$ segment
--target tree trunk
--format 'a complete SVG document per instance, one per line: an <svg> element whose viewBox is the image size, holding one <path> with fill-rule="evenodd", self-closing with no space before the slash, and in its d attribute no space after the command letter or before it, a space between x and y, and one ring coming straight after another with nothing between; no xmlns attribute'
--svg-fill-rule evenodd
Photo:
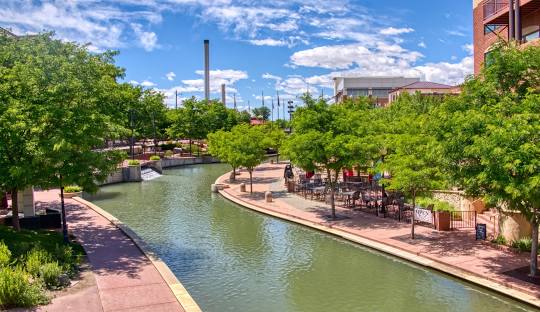
<svg viewBox="0 0 540 312"><path fill-rule="evenodd" d="M8 200L7 193L1 192L3 193L0 193L1 198L0 205L0 209L4 209L7 210L8 208Z"/></svg>
<svg viewBox="0 0 540 312"><path fill-rule="evenodd" d="M189 149L190 157L191 157L193 156L192 151L192 141L193 140L189 139Z"/></svg>
<svg viewBox="0 0 540 312"><path fill-rule="evenodd" d="M250 177L250 193L253 193L253 189L252 174L252 169L248 169Z"/></svg>
<svg viewBox="0 0 540 312"><path fill-rule="evenodd" d="M532 232L531 237L532 241L531 250L530 276L532 277L536 277L538 275L537 270L538 272L538 247L539 229L539 225L538 218L535 213L533 216L531 224L532 226Z"/></svg>
<svg viewBox="0 0 540 312"><path fill-rule="evenodd" d="M19 215L18 198L18 189L13 189L12 192L12 225L15 230L20 231Z"/></svg>
<svg viewBox="0 0 540 312"><path fill-rule="evenodd" d="M276 158L276 163L279 164L279 151L277 151Z"/></svg>
<svg viewBox="0 0 540 312"><path fill-rule="evenodd" d="M69 242L67 225L65 208L64 195L64 188L62 185L60 189L61 207L62 229L64 243L68 244L67 243Z"/></svg>
<svg viewBox="0 0 540 312"><path fill-rule="evenodd" d="M415 239L415 205L416 193L417 192L413 191L412 196L413 205L412 210L411 228L411 238L414 239Z"/></svg>

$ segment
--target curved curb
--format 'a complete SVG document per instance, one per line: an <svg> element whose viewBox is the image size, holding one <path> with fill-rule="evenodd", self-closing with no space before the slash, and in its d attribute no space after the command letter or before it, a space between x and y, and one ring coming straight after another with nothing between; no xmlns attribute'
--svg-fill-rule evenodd
<svg viewBox="0 0 540 312"><path fill-rule="evenodd" d="M333 228L328 226L303 219L296 216L280 212L249 203L226 192L226 190L218 190L220 195L232 202L244 207L258 212L264 214L308 227L339 237L349 241L396 257L446 274L496 292L505 296L528 304L540 309L540 298L493 281L468 272L464 270L424 256L378 242L366 237L357 234L353 234L343 230ZM216 183L222 183L230 174L230 172L217 178Z"/></svg>
<svg viewBox="0 0 540 312"><path fill-rule="evenodd" d="M183 308L185 312L203 312L198 305L185 288L170 269L155 253L151 251L147 243L142 239L130 228L115 217L98 206L79 197L73 197L72 199L88 207L109 221L124 233L128 238L132 240L137 247L152 263L173 293L176 299Z"/></svg>

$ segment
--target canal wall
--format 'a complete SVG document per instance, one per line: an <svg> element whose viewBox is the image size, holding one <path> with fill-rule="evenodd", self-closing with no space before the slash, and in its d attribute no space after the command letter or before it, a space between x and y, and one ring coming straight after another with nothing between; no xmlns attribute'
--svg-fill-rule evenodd
<svg viewBox="0 0 540 312"><path fill-rule="evenodd" d="M162 174L162 170L168 168L199 164L207 164L218 163L221 161L215 157L207 156L203 156L201 157L192 157L170 158L164 158L158 161L151 161L143 162L142 165L136 166L130 166L118 168L116 171L111 174L100 184L101 186L105 185L128 182L142 182L141 171L141 167L149 167Z"/></svg>
<svg viewBox="0 0 540 312"><path fill-rule="evenodd" d="M496 292L508 297L524 302L537 308L540 308L540 297L523 289L511 287L508 283L498 281L489 277L478 275L462 269L449 263L437 259L424 254L417 253L398 246L393 246L373 239L369 237L356 234L321 223L314 222L293 214L288 213L281 210L269 208L259 204L256 205L248 202L228 192L229 188L217 188L218 193L230 201L248 209L267 215L314 229L349 241L372 249L407 261L424 267L432 269ZM226 185L231 172L229 172L216 179L214 185Z"/></svg>
<svg viewBox="0 0 540 312"><path fill-rule="evenodd" d="M202 312L199 306L186 289L170 269L149 247L144 240L137 235L134 231L115 217L98 206L79 197L72 198L77 202L91 209L106 219L112 224L122 231L152 263L164 280L185 312Z"/></svg>

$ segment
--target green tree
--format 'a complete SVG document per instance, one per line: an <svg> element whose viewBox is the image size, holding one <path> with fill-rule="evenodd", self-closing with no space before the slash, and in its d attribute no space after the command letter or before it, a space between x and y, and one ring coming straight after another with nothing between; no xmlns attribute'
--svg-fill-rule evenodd
<svg viewBox="0 0 540 312"><path fill-rule="evenodd" d="M267 107L265 106L261 106L263 107L258 107L253 109L253 111L252 111L254 116L261 119L265 121L268 121L271 114L271 110Z"/></svg>
<svg viewBox="0 0 540 312"><path fill-rule="evenodd" d="M171 124L167 131L170 137L189 139L190 153L192 155L192 140L196 138L196 140L205 138L207 132L205 131L204 108L200 101L197 101L194 97L183 102L183 106L176 110L175 109L171 115L172 119Z"/></svg>
<svg viewBox="0 0 540 312"><path fill-rule="evenodd" d="M532 244L530 268L530 275L534 277L537 273L538 233L540 210L540 97L538 92L540 83L540 49L533 47L519 49L511 45L501 45L490 52L490 64L484 68L479 76L469 80L464 84L462 93L459 97L449 98L439 112L438 140L443 143L445 160L455 182L471 196L484 196L490 202L496 204L503 210L516 210L522 213L529 221L532 227Z"/></svg>
<svg viewBox="0 0 540 312"><path fill-rule="evenodd" d="M108 52L97 54L88 53L86 47L53 39L51 33L12 40L0 37L0 56L2 64L0 76L0 102L7 107L0 114L0 146L0 179L3 188L12 190L16 196L16 191L32 185L61 188L69 184L78 184L90 191L95 188L95 182L104 179L116 166L122 155L114 152L99 152L95 149L104 146L105 138L116 136L121 126L115 122L121 114L119 103L124 102L122 88L116 81L123 75L123 70L114 65L114 53ZM18 208L15 201L13 212L16 217ZM63 220L65 226L65 212L62 204ZM68 231L64 225L64 235ZM15 216L14 225L18 227Z"/></svg>
<svg viewBox="0 0 540 312"><path fill-rule="evenodd" d="M305 105L296 111L292 122L292 126L294 131L284 145L285 153L293 163L307 171L321 170L327 173L330 195L330 201L332 218L336 219L335 206L335 190L341 169L348 167L356 160L358 156L355 152L356 138L353 134L353 125L348 123L350 110L340 105L330 105L322 99L315 100L307 93L303 98Z"/></svg>
<svg viewBox="0 0 540 312"><path fill-rule="evenodd" d="M255 127L245 124L241 124L232 128L231 132L219 131L209 136L209 145L210 153L224 161L228 162L234 169L241 166L248 170L250 177L250 192L253 192L253 183L252 174L255 167L261 163L265 157L264 144L263 140L265 135L261 127Z"/></svg>
<svg viewBox="0 0 540 312"><path fill-rule="evenodd" d="M266 125L264 128L265 136L264 143L263 143L265 147L270 148L277 152L277 161L279 164L279 156L280 150L285 141L287 137L283 129L275 127L272 125Z"/></svg>

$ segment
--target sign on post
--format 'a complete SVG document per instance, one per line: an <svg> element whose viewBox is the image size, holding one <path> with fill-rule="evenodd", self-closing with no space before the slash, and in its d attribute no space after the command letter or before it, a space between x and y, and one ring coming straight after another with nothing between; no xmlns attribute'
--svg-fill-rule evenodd
<svg viewBox="0 0 540 312"><path fill-rule="evenodd" d="M432 211L426 209L416 208L414 210L414 215L415 221L420 222L428 223L433 224L433 216Z"/></svg>

